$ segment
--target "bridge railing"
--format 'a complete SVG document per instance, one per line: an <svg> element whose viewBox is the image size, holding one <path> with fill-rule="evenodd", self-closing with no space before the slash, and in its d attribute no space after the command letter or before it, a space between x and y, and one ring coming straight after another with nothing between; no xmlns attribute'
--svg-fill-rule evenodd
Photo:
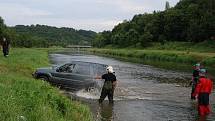
<svg viewBox="0 0 215 121"><path fill-rule="evenodd" d="M80 45L69 45L65 47L68 48L92 48L92 46L86 46L82 45L84 46Z"/></svg>

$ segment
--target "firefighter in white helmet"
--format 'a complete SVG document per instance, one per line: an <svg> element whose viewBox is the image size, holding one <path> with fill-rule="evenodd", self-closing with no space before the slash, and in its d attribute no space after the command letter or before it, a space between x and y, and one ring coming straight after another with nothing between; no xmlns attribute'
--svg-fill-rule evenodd
<svg viewBox="0 0 215 121"><path fill-rule="evenodd" d="M97 76L96 79L103 79L105 80L102 90L101 95L99 101L99 103L102 103L106 96L108 96L109 102L111 104L113 104L113 97L115 86L116 88L117 81L116 77L114 73L115 73L112 66L108 66L106 69L107 73L101 76L102 77Z"/></svg>

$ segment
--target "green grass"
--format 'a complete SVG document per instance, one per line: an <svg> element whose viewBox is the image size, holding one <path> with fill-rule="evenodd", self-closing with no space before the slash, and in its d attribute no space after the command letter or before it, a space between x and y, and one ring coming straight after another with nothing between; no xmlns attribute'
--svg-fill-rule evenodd
<svg viewBox="0 0 215 121"><path fill-rule="evenodd" d="M90 49L88 50L94 53L104 54L109 55L122 57L133 58L138 58L144 60L149 60L161 62L174 62L181 63L192 64L197 62L201 62L204 64L208 65L215 66L215 53L205 53L193 52L179 51L160 50L146 50L128 49L99 49L93 48L95 49Z"/></svg>
<svg viewBox="0 0 215 121"><path fill-rule="evenodd" d="M64 96L64 95L60 93L58 89L53 87L46 82L40 80L36 80L31 77L31 73L37 68L40 67L49 66L48 53L49 49L26 49L22 48L22 49L17 48L11 50L10 56L7 59L0 55L0 116L0 120L3 121L92 121L92 116L90 112L88 107L77 102L72 101Z"/></svg>
<svg viewBox="0 0 215 121"><path fill-rule="evenodd" d="M211 73L212 71L214 75L215 73L215 53L203 52L189 52L185 51L169 50L160 50L144 49L146 50L140 49L134 49L130 48L120 49L102 49L95 48L91 49L88 49L88 52L89 51L96 54L101 54L106 56L110 56L116 58L128 61L136 62L145 64L152 65L158 67L175 70L191 71L192 65L198 62L200 62L210 70Z"/></svg>
<svg viewBox="0 0 215 121"><path fill-rule="evenodd" d="M215 41L213 40L209 40L202 42L198 43L186 42L167 42L163 44L159 43L153 43L152 46L147 48L147 49L154 50L175 50L179 51L194 52L210 52L214 53L215 51Z"/></svg>

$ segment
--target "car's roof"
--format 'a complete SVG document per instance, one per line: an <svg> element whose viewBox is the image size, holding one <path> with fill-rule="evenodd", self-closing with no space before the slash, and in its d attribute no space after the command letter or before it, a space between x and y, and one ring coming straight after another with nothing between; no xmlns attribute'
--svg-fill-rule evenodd
<svg viewBox="0 0 215 121"><path fill-rule="evenodd" d="M92 62L78 61L73 61L71 62L62 64L64 65L69 64L67 65L74 64L85 64L83 63L87 64L85 63L89 64L93 64L105 66L109 66L105 64L96 63Z"/></svg>

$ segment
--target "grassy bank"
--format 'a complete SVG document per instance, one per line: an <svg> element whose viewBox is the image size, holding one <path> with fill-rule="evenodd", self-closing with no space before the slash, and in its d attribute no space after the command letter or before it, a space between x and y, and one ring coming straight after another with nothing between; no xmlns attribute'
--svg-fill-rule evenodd
<svg viewBox="0 0 215 121"><path fill-rule="evenodd" d="M0 120L3 121L91 121L92 117L88 107L83 105L78 102L74 102L66 98L66 97L59 93L59 90L51 86L46 82L40 80L36 80L31 77L31 73L37 68L47 66L49 65L48 56L48 51L51 49L20 49L12 49L9 57L7 59L0 55L0 116Z"/></svg>
<svg viewBox="0 0 215 121"><path fill-rule="evenodd" d="M186 42L166 42L162 44L160 43L153 43L152 46L148 47L147 49L154 50L175 50L179 51L194 52L206 52L206 53L208 52L215 53L215 41L213 40L209 40L202 42L198 43Z"/></svg>
<svg viewBox="0 0 215 121"><path fill-rule="evenodd" d="M170 69L188 70L189 69L190 70L192 65L197 62L201 62L205 66L210 68L210 70L214 71L213 68L215 68L215 53L197 52L178 51L168 50L156 50L148 49L144 50L132 49L104 49L92 48L94 49L89 49L87 50L93 53L106 55L117 58L134 62L142 63Z"/></svg>

